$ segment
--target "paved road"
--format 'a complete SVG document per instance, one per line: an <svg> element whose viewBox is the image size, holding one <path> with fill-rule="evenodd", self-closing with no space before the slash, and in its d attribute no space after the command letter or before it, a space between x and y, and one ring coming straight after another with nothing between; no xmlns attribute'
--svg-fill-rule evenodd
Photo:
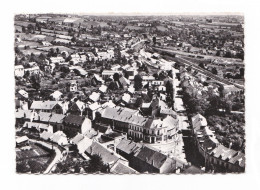
<svg viewBox="0 0 260 190"><path fill-rule="evenodd" d="M62 154L60 150L55 146L51 144L45 142L32 139L30 139L31 142L38 143L44 146L49 149L52 149L52 145L55 152L55 158L53 160L44 172L44 174L46 174L50 173L50 172L54 165L58 163L62 158Z"/></svg>

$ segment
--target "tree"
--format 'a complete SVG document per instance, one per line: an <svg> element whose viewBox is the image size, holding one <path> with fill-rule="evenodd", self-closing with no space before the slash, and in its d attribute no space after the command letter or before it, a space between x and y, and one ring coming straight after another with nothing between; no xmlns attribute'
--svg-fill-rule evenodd
<svg viewBox="0 0 260 190"><path fill-rule="evenodd" d="M135 90L140 90L142 87L142 77L138 74L139 75L135 75L134 80L134 86Z"/></svg>
<svg viewBox="0 0 260 190"><path fill-rule="evenodd" d="M154 36L152 40L153 40L153 44L156 45L156 37Z"/></svg>
<svg viewBox="0 0 260 190"><path fill-rule="evenodd" d="M114 73L113 77L114 81L119 81L119 80L120 77L118 73Z"/></svg>
<svg viewBox="0 0 260 190"><path fill-rule="evenodd" d="M88 164L88 166L84 169L89 173L97 173L95 172L109 173L109 167L105 164L104 163L102 160L102 159L99 155L95 154L93 155L92 155L91 159Z"/></svg>
<svg viewBox="0 0 260 190"><path fill-rule="evenodd" d="M166 93L168 94L172 94L173 92L173 85L169 80L167 81L165 87L166 85Z"/></svg>
<svg viewBox="0 0 260 190"><path fill-rule="evenodd" d="M72 99L73 97L73 93L71 92L69 92L67 97L69 98L67 99Z"/></svg>
<svg viewBox="0 0 260 190"><path fill-rule="evenodd" d="M216 75L218 74L218 72L216 68L214 66L212 69L212 73Z"/></svg>

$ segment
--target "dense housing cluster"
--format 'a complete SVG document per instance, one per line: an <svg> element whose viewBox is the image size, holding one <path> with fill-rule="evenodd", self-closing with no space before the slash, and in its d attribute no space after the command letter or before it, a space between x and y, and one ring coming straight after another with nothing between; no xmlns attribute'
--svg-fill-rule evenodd
<svg viewBox="0 0 260 190"><path fill-rule="evenodd" d="M196 173L245 172L244 107L244 50L243 17L237 16L99 16L52 14L15 15L15 64L14 68L15 84L15 101L17 172L22 173L102 173L125 174L148 173Z"/></svg>

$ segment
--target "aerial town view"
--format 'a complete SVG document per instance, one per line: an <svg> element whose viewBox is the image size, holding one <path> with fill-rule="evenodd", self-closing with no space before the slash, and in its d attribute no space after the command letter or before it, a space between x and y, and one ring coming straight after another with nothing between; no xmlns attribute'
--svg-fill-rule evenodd
<svg viewBox="0 0 260 190"><path fill-rule="evenodd" d="M171 174L245 173L245 120L244 69L244 17L240 15L116 15L58 14L16 14L14 18L14 47L15 61L14 66L15 88L15 132L16 172L38 174L104 174Z"/></svg>

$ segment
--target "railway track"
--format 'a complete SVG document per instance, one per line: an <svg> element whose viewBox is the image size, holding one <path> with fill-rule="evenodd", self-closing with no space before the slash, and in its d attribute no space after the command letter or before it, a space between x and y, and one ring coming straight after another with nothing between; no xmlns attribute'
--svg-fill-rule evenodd
<svg viewBox="0 0 260 190"><path fill-rule="evenodd" d="M213 74L211 72L204 69L195 64L188 60L179 56L176 56L175 59L176 61L176 59L181 63L187 66L191 66L194 70L196 70L201 73L214 80L217 82L222 83L228 85L233 85L238 88L244 90L244 86L238 84L224 79ZM173 57L172 57L174 53L173 53L168 50L160 50L153 48L155 50L159 53L166 53L166 55L162 55L165 57L171 60L173 60Z"/></svg>

